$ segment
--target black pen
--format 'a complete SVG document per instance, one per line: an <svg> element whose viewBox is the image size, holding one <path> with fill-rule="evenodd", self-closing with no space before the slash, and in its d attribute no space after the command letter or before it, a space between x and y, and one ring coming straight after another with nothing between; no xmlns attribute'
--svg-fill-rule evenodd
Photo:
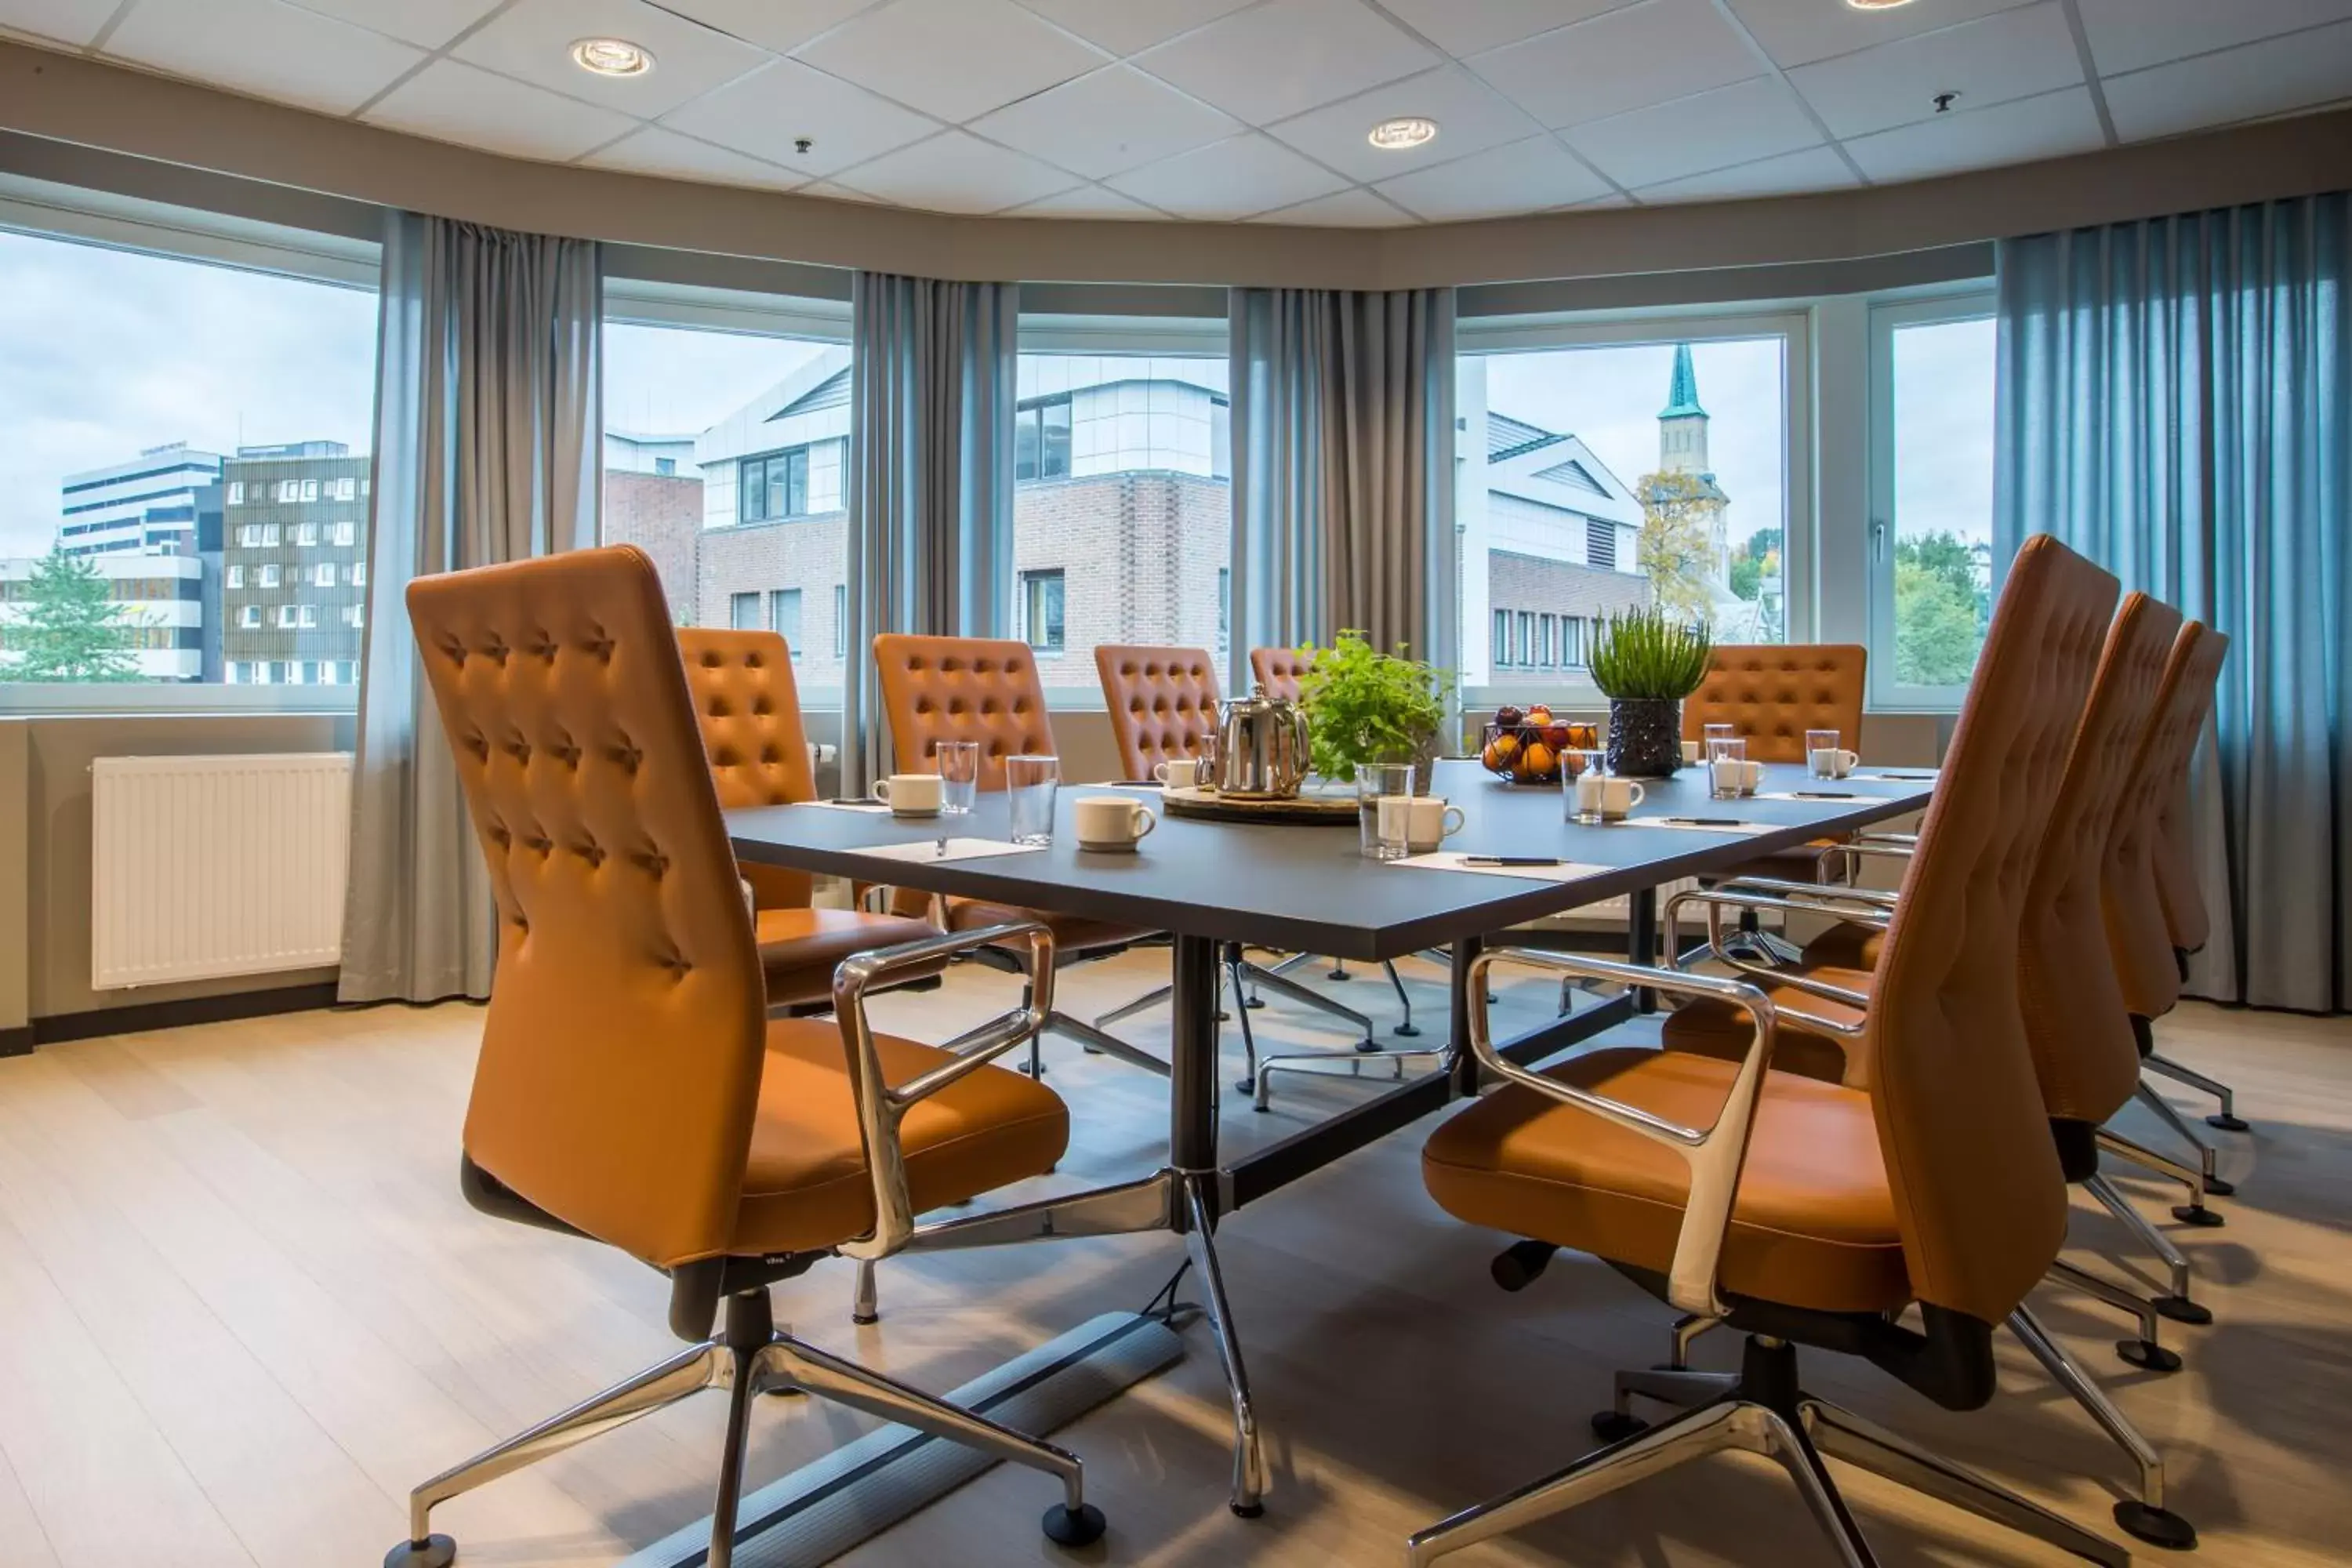
<svg viewBox="0 0 2352 1568"><path fill-rule="evenodd" d="M1794 798L1806 799L1840 800L1860 798L1852 792L1834 792L1798 791L1792 793Z"/></svg>
<svg viewBox="0 0 2352 1568"><path fill-rule="evenodd" d="M1545 867L1557 867L1568 863L1557 858L1465 855L1462 860L1464 866L1495 868Z"/></svg>
<svg viewBox="0 0 2352 1568"><path fill-rule="evenodd" d="M1659 818L1660 823L1703 827L1725 827L1737 828L1750 826L1741 819L1728 819L1668 816Z"/></svg>

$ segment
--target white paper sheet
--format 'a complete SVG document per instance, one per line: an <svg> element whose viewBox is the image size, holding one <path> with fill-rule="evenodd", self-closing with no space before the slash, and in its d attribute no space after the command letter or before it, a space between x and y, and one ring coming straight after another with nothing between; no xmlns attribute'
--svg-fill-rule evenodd
<svg viewBox="0 0 2352 1568"><path fill-rule="evenodd" d="M862 847L860 853L877 858L905 861L938 863L1034 851L1045 846L1019 844L1009 841L951 837L943 840L929 839L909 843Z"/></svg>
<svg viewBox="0 0 2352 1568"><path fill-rule="evenodd" d="M1789 825L1748 822L1727 824L1711 818L1704 823L1672 820L1664 815L1629 816L1621 826L1681 830L1727 835L1755 835L1777 830Z"/></svg>
<svg viewBox="0 0 2352 1568"><path fill-rule="evenodd" d="M1441 870L1495 876L1536 881L1568 882L1602 873L1611 868L1590 864L1570 862L1551 866L1492 866L1465 864L1471 857L1466 852L1437 851L1384 863L1396 868Z"/></svg>
<svg viewBox="0 0 2352 1568"><path fill-rule="evenodd" d="M890 809L887 804L876 801L817 800L803 804L833 810L870 814L887 814Z"/></svg>

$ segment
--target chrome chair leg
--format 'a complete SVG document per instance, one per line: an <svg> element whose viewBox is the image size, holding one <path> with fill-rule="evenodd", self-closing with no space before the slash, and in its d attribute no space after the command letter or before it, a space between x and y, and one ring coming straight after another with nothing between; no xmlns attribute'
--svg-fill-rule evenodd
<svg viewBox="0 0 2352 1568"><path fill-rule="evenodd" d="M2054 1381L2070 1394L2132 1459L2139 1471L2139 1498L2116 1503L2114 1512L2117 1524L2135 1538L2172 1550L2189 1550L2196 1545L2197 1532L2189 1521L2167 1508L2165 1467L2161 1456L2062 1346L2052 1338L2028 1308L2021 1306L2009 1318L2008 1326Z"/></svg>
<svg viewBox="0 0 2352 1568"><path fill-rule="evenodd" d="M2136 1096L2196 1152L2201 1174L2201 1184L2205 1192L2216 1195L2229 1195L2235 1191L2232 1184L2217 1177L2215 1150L2191 1128L2184 1115L2144 1077L2136 1089Z"/></svg>
<svg viewBox="0 0 2352 1568"><path fill-rule="evenodd" d="M1765 1450L1788 1470L1821 1527L1834 1545L1845 1568L1878 1568L1877 1561L1823 1463L1821 1454L1800 1422L1792 1423L1777 1413L1765 1410L1761 1426Z"/></svg>
<svg viewBox="0 0 2352 1568"><path fill-rule="evenodd" d="M1267 991L1349 1024L1362 1036L1358 1048L1368 1052L1374 1049L1372 1023L1368 1016L1337 1002L1274 970L1262 969L1244 960L1242 965L1243 973L1262 991Z"/></svg>
<svg viewBox="0 0 2352 1568"><path fill-rule="evenodd" d="M1245 1072L1235 1087L1244 1094L1253 1093L1257 1086L1258 1064L1253 1027L1249 1016L1249 1007L1245 1005L1236 1010L1245 1055ZM1232 992L1237 997L1246 994L1246 975L1250 966L1243 956L1238 943L1226 947L1224 962Z"/></svg>
<svg viewBox="0 0 2352 1568"><path fill-rule="evenodd" d="M2173 1321L2201 1325L2212 1321L2210 1310L2189 1298L2191 1275L2186 1256L2142 1215L2103 1173L2087 1178L2081 1185L2163 1263L2169 1275L2169 1294L2151 1299L2151 1304L2160 1315Z"/></svg>
<svg viewBox="0 0 2352 1568"><path fill-rule="evenodd" d="M1075 1040L1091 1051L1165 1078L1171 1072L1169 1063L1071 1015L1056 1011L1048 1015L1038 1035L1055 1035Z"/></svg>
<svg viewBox="0 0 2352 1568"><path fill-rule="evenodd" d="M1612 1408L1591 1417L1591 1427L1604 1443L1620 1442L1649 1427L1653 1424L1633 1413L1632 1400L1637 1395L1686 1410L1720 1401L1736 1394L1740 1380L1736 1373L1697 1372L1681 1367L1619 1371L1614 1374Z"/></svg>
<svg viewBox="0 0 2352 1568"><path fill-rule="evenodd" d="M2118 1357L2128 1364L2145 1371L2167 1373L2179 1370L2183 1363L2179 1354L2163 1346L2158 1339L2161 1319L2150 1299L2063 1261L2054 1261L2045 1278L2048 1282L2071 1288L2103 1303L2119 1309L2133 1317L2140 1329L2138 1339L2116 1341L2115 1348Z"/></svg>
<svg viewBox="0 0 2352 1568"><path fill-rule="evenodd" d="M878 1298L875 1259L868 1258L857 1260L856 1290L852 1314L852 1323L860 1326L871 1326L878 1322Z"/></svg>
<svg viewBox="0 0 2352 1568"><path fill-rule="evenodd" d="M2198 1171L2105 1128L2096 1133L2099 1151L2136 1163L2149 1171L2181 1184L2189 1192L2189 1203L2173 1207L2174 1217L2183 1223L2215 1229L2226 1224L2225 1216L2207 1207L2203 1200L2208 1189L2203 1176Z"/></svg>
<svg viewBox="0 0 2352 1568"><path fill-rule="evenodd" d="M1184 1177L1187 1253L1197 1277L1231 1398L1235 1432L1234 1476L1229 1505L1235 1516L1254 1519L1264 1513L1263 1498L1269 1480L1238 1337L1214 1247L1208 1207L1196 1177Z"/></svg>
<svg viewBox="0 0 2352 1568"><path fill-rule="evenodd" d="M742 1474L747 1448L751 1401L757 1390L756 1358L763 1352L730 1348L724 1352L733 1367L730 1375L729 1403L712 1520L711 1534L706 1556L706 1568L731 1568L739 1517Z"/></svg>
<svg viewBox="0 0 2352 1568"><path fill-rule="evenodd" d="M1821 1452L2107 1568L2125 1568L2131 1559L2125 1550L1961 1466L1838 1406L1807 1397L1799 1402L1802 1425Z"/></svg>
<svg viewBox="0 0 2352 1568"><path fill-rule="evenodd" d="M1253 1108L1261 1112L1270 1110L1271 1075L1277 1071L1303 1073L1314 1076L1339 1076L1360 1078L1366 1063L1388 1063L1391 1081L1402 1081L1408 1064L1416 1063L1431 1067L1442 1066L1448 1054L1442 1047L1423 1049L1385 1050L1368 1055L1355 1052L1297 1053L1268 1057L1257 1066Z"/></svg>
<svg viewBox="0 0 2352 1568"><path fill-rule="evenodd" d="M1163 985L1134 1000L1097 1016L1094 1022L1097 1027L1107 1029L1122 1021L1169 1001L1173 994L1172 985Z"/></svg>
<svg viewBox="0 0 2352 1568"><path fill-rule="evenodd" d="M1173 1173L1165 1170L1134 1182L1074 1193L918 1226L899 1249L903 1252L935 1251L1014 1244L1046 1239L1136 1234L1171 1229L1175 1186ZM864 1327L879 1321L874 1260L861 1260L852 1321Z"/></svg>
<svg viewBox="0 0 2352 1568"><path fill-rule="evenodd" d="M2206 1118L2208 1125L2222 1131L2247 1131L2250 1126L2234 1113L2234 1092L2228 1085L2158 1054L2143 1058L2143 1067L2215 1097L2220 1102L2220 1112Z"/></svg>

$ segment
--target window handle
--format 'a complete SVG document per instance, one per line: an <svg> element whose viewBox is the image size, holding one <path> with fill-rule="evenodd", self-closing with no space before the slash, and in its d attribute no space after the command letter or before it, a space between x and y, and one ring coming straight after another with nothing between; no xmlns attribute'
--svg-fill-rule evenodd
<svg viewBox="0 0 2352 1568"><path fill-rule="evenodd" d="M1888 526L1885 519L1873 519L1871 526L1871 552L1874 564L1883 563L1886 557L1885 552Z"/></svg>

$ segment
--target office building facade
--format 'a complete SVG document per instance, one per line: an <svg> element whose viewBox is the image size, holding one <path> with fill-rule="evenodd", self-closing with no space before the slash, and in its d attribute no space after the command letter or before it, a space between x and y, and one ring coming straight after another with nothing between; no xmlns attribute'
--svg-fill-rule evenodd
<svg viewBox="0 0 2352 1568"><path fill-rule="evenodd" d="M242 448L223 468L222 632L223 679L233 685L352 685L357 682L365 621L371 460L337 442L311 441Z"/></svg>
<svg viewBox="0 0 2352 1568"><path fill-rule="evenodd" d="M182 442L148 448L123 462L66 475L61 481L61 516L57 542L69 554L85 557L121 554L196 554L198 550L197 491L219 481L225 459L220 455L195 449Z"/></svg>

